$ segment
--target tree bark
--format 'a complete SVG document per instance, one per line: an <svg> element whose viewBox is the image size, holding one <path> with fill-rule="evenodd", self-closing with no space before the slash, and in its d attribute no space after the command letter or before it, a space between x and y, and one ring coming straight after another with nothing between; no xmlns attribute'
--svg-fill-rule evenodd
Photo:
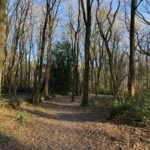
<svg viewBox="0 0 150 150"><path fill-rule="evenodd" d="M6 28L6 0L1 0L0 3L0 95L1 93L1 89L2 91L1 85L2 81L1 83L2 79L1 81L2 77L2 72L4 57L4 50L5 40L6 30L5 32Z"/></svg>
<svg viewBox="0 0 150 150"><path fill-rule="evenodd" d="M135 59L134 61L135 57L134 59L135 55L135 19L137 4L137 0L132 0L131 3L131 16L130 31L130 49L129 64L129 70L128 85L128 93L130 97L134 97L135 95Z"/></svg>
<svg viewBox="0 0 150 150"><path fill-rule="evenodd" d="M35 73L34 86L33 95L32 102L35 104L39 104L41 101L41 90L42 82L41 84L43 66L44 54L45 47L46 41L46 32L48 21L48 11L49 13L48 8L49 8L47 4L47 11L45 17L44 24L42 30L41 36L39 42L40 40L40 44L38 54L38 59Z"/></svg>
<svg viewBox="0 0 150 150"><path fill-rule="evenodd" d="M86 31L85 36L85 57L84 55L85 59L85 67L84 71L83 86L83 96L81 106L89 105L88 104L88 98L89 82L89 68L90 52L90 45L91 29L91 9L93 1L93 0L92 1L88 0L86 2L86 6L87 8L85 13L85 7L83 1L83 0L81 2L81 3L83 14Z"/></svg>
<svg viewBox="0 0 150 150"><path fill-rule="evenodd" d="M50 34L49 37L49 41L47 51L47 62L45 76L45 80L44 91L44 95L48 97L49 97L49 83L50 73L51 59L51 34L53 33L48 33ZM53 32L51 30L51 28L49 32Z"/></svg>

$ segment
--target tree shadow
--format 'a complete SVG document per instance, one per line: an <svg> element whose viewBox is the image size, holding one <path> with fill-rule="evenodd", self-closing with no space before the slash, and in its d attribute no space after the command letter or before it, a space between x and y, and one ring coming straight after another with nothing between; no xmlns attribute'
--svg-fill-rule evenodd
<svg viewBox="0 0 150 150"><path fill-rule="evenodd" d="M16 138L8 136L5 134L1 132L0 133L0 150L30 150L34 147L33 146L27 145L17 140Z"/></svg>
<svg viewBox="0 0 150 150"><path fill-rule="evenodd" d="M144 124L136 123L137 122L131 123L133 122L128 123L120 120L118 120L111 118L109 108L93 108L96 109L92 112L90 107L80 107L79 103L74 105L75 104L70 105L66 105L63 103L48 102L46 101L39 106L44 109L53 110L57 112L53 114L49 113L46 113L42 111L35 109L37 110L24 109L21 111L25 111L28 113L41 117L49 119L57 120L62 121L79 122L94 122L109 123L117 125L127 125L133 127L147 128L148 127Z"/></svg>
<svg viewBox="0 0 150 150"><path fill-rule="evenodd" d="M99 112L97 112L79 111L76 110L75 112L73 111L68 113L66 110L64 113L59 112L59 111L54 114L45 113L45 112L37 110L23 109L21 110L24 111L33 115L37 115L36 116L48 119L58 120L62 121L79 122L104 122L110 118L108 111L107 113L101 109ZM70 107L67 109L72 109L72 107L67 106L63 106L63 108L58 106L56 107L55 105L54 109L57 110L63 109L67 107Z"/></svg>
<svg viewBox="0 0 150 150"><path fill-rule="evenodd" d="M79 107L79 103L74 104L76 103L72 103L72 105L70 105L67 103L62 103L50 102L46 101L44 102L41 104L40 103L40 107L45 109L59 111L65 111L63 110L68 111L75 111L79 110L77 111L84 110L83 108Z"/></svg>

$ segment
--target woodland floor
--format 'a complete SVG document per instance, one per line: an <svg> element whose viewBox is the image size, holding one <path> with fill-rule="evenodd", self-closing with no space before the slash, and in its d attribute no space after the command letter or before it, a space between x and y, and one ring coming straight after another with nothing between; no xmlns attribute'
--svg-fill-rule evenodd
<svg viewBox="0 0 150 150"><path fill-rule="evenodd" d="M110 120L108 120L109 116L109 111L106 107L100 108L80 107L80 97L76 98L76 102L71 103L69 97L63 97L59 98L55 98L54 100L45 101L39 106L34 106L26 103L22 103L21 107L17 110L10 108L0 108L0 150L150 150L150 130L145 128L130 126L123 124ZM23 111L25 112L25 120L23 124L19 122L18 117L19 112Z"/></svg>

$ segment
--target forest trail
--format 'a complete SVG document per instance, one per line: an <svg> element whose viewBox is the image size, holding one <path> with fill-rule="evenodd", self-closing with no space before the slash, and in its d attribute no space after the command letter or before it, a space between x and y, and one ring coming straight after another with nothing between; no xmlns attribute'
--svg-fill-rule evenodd
<svg viewBox="0 0 150 150"><path fill-rule="evenodd" d="M105 108L101 108L97 110L93 109L89 107L80 107L80 102L81 98L77 98L75 102L71 103L69 98L65 97L57 98L52 101L45 101L39 106L35 106L27 104L22 105L21 110L15 110L4 108L0 110L0 150L132 150L149 150L150 146L150 131L146 129L138 128L125 125L118 124L108 120L109 115L109 111ZM25 113L25 122L23 125L19 122L17 118L20 111ZM5 109L5 111L2 110Z"/></svg>

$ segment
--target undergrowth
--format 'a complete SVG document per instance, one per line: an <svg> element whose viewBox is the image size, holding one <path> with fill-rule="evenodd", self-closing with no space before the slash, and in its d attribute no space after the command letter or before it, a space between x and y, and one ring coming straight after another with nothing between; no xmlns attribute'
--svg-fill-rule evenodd
<svg viewBox="0 0 150 150"><path fill-rule="evenodd" d="M112 106L111 115L114 118L119 118L127 122L133 121L144 122L142 121L147 122L149 122L150 120L150 94L148 93L143 93L145 94L140 94L133 98L129 98L119 102L120 101L114 101Z"/></svg>
<svg viewBox="0 0 150 150"><path fill-rule="evenodd" d="M136 97L132 98L124 98L126 99L119 101L121 100L116 100L115 98L111 97L100 97L98 98L94 97L89 100L89 102L90 106L95 107L102 107L104 106L110 108L110 112L111 118L114 118L119 119L128 123L129 122L135 121L138 122L146 122L144 123L150 122L150 94L148 93L141 93L143 94L138 94Z"/></svg>
<svg viewBox="0 0 150 150"><path fill-rule="evenodd" d="M111 107L113 103L114 97L108 96L101 96L99 97L91 97L89 100L89 105L93 107L100 107L104 106Z"/></svg>

